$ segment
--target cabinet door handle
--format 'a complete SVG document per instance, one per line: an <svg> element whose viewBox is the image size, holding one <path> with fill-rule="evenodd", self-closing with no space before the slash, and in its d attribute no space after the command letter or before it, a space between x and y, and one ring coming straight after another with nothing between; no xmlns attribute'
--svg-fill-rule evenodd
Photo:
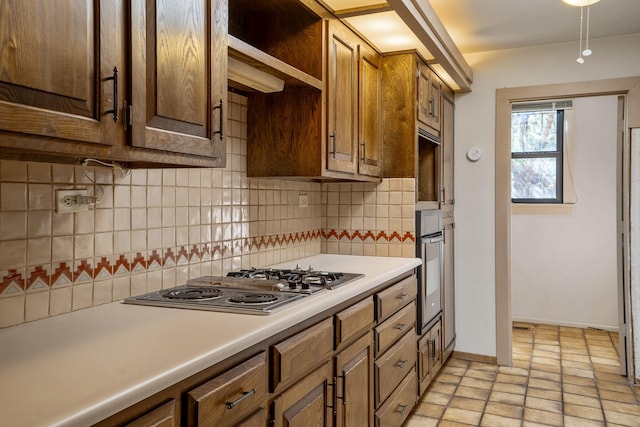
<svg viewBox="0 0 640 427"><path fill-rule="evenodd" d="M330 154L331 154L334 159L336 156L336 142L337 132L338 131L334 130L329 137L332 138L332 150Z"/></svg>
<svg viewBox="0 0 640 427"><path fill-rule="evenodd" d="M403 368L407 362L407 360L401 360L399 361L394 365L399 368Z"/></svg>
<svg viewBox="0 0 640 427"><path fill-rule="evenodd" d="M219 105L213 107L214 110L219 109L219 130L213 132L213 135L219 134L220 141L221 139L222 141L224 137L223 128L223 99L219 99Z"/></svg>
<svg viewBox="0 0 640 427"><path fill-rule="evenodd" d="M398 414L402 415L408 406L409 405L402 405L402 404L393 412L400 413Z"/></svg>
<svg viewBox="0 0 640 427"><path fill-rule="evenodd" d="M113 71L113 75L105 80L113 80L113 108L105 113L113 115L113 120L116 124L119 120L118 111L118 75L119 71L117 67L114 66Z"/></svg>
<svg viewBox="0 0 640 427"><path fill-rule="evenodd" d="M403 300L410 295L406 293L401 293L403 294L399 294L396 298L402 300Z"/></svg>
<svg viewBox="0 0 640 427"><path fill-rule="evenodd" d="M236 406L243 401L256 393L255 389L250 390L252 391L243 392L241 396L237 399L234 401L230 402L226 402L226 408L228 409L232 409Z"/></svg>
<svg viewBox="0 0 640 427"><path fill-rule="evenodd" d="M432 97L431 98L429 101L430 106L430 110L429 115L434 118L436 117L435 112L435 99L436 98Z"/></svg>
<svg viewBox="0 0 640 427"><path fill-rule="evenodd" d="M401 323L396 325L395 324L394 329L395 329L400 331L404 329L405 328L407 324L405 323Z"/></svg>
<svg viewBox="0 0 640 427"><path fill-rule="evenodd" d="M361 148L362 154L361 159L362 163L366 162L366 140L363 140L361 144Z"/></svg>
<svg viewBox="0 0 640 427"><path fill-rule="evenodd" d="M429 341L430 347L430 353L431 353L430 357L433 359L435 359L436 355L436 344L435 340L431 340Z"/></svg>

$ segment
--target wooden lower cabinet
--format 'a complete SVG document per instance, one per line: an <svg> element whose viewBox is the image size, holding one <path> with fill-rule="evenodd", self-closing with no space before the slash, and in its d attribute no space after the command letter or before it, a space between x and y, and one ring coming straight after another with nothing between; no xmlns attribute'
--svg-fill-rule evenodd
<svg viewBox="0 0 640 427"><path fill-rule="evenodd" d="M416 389L417 385L416 371L414 367L402 380L400 384L395 391L385 403L375 414L375 427L396 427L401 426L404 421L410 413L417 401Z"/></svg>
<svg viewBox="0 0 640 427"><path fill-rule="evenodd" d="M272 424L276 427L325 427L333 425L333 414L330 407L333 399L331 363L329 361L317 369L281 394L272 401L271 408L272 414L271 418Z"/></svg>
<svg viewBox="0 0 640 427"><path fill-rule="evenodd" d="M335 370L335 390L334 407L336 427L357 427L373 424L373 344L372 331L369 332L335 356L334 362Z"/></svg>
<svg viewBox="0 0 640 427"><path fill-rule="evenodd" d="M187 409L189 426L213 426L217 427L232 426L248 418L254 418L251 414L262 409L266 406L267 390L267 364L265 351L228 371L206 382L187 393Z"/></svg>
<svg viewBox="0 0 640 427"><path fill-rule="evenodd" d="M173 399L168 402L156 408L125 425L127 427L176 427L178 424L178 419L175 412L175 406L176 402Z"/></svg>
<svg viewBox="0 0 640 427"><path fill-rule="evenodd" d="M419 394L422 395L439 370L442 365L442 324L440 319L418 340L418 374L420 379L419 390Z"/></svg>

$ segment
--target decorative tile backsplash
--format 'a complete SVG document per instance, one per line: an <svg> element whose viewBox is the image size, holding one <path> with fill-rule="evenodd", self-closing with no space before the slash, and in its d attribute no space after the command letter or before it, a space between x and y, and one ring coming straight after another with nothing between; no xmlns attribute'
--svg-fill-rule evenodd
<svg viewBox="0 0 640 427"><path fill-rule="evenodd" d="M117 300L130 296L177 285L191 278L206 275L223 275L235 269L263 266L321 253L412 257L414 252L413 179L389 179L379 183L325 183L248 178L246 172L246 97L229 92L230 107L227 167L223 169L135 169L126 174L108 168L0 160L0 328ZM85 188L100 201L87 212L55 213L55 189ZM309 207L298 207L299 194L307 194Z"/></svg>

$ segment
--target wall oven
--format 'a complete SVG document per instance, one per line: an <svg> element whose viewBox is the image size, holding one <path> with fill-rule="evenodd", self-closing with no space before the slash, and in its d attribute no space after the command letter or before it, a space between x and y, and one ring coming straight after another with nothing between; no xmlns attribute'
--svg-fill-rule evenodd
<svg viewBox="0 0 640 427"><path fill-rule="evenodd" d="M442 272L443 247L444 243L442 225L442 219L440 210L422 210L416 212L416 257L422 258L422 266L419 270L418 277L417 310L417 331L419 335L426 331L426 326L442 311L442 281L443 277Z"/></svg>

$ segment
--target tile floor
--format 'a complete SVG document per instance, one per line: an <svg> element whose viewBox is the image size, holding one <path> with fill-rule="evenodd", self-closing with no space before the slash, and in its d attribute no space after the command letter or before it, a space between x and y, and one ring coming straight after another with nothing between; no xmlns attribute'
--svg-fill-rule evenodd
<svg viewBox="0 0 640 427"><path fill-rule="evenodd" d="M451 357L444 366L405 423L403 427L488 426L494 427L511 426L623 426L640 427L640 388L631 387L619 373L617 334L600 330L516 323L513 330L513 367L501 367L491 364L468 361Z"/></svg>

